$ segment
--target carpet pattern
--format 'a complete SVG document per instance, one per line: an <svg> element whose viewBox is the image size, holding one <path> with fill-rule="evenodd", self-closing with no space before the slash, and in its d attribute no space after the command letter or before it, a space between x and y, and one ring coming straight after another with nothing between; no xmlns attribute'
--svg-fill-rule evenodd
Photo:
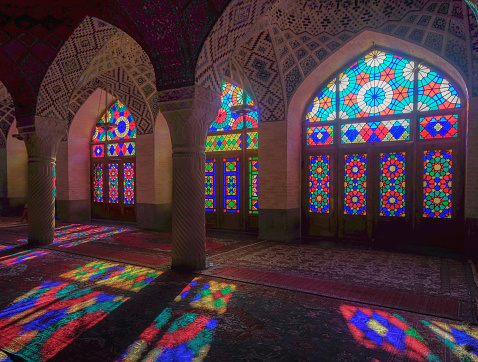
<svg viewBox="0 0 478 362"><path fill-rule="evenodd" d="M435 257L426 257L414 255L368 250L325 247L308 245L283 244L272 242L262 242L227 254L214 256L210 259L219 266L226 266L245 267L260 270L269 270L324 280L370 287L394 291L399 291L440 297L447 296L455 299L468 301L470 297L468 282L465 275L465 265L460 261ZM446 263L446 269L441 266Z"/></svg>

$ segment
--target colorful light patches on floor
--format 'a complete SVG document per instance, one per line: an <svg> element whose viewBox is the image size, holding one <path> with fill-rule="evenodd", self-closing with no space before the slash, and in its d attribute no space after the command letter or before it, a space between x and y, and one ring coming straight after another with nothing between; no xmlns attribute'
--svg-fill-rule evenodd
<svg viewBox="0 0 478 362"><path fill-rule="evenodd" d="M175 302L178 302L186 298L189 294L192 288L195 288L193 287L197 286L198 280L202 279L202 277L195 277L192 282L187 285L175 299Z"/></svg>
<svg viewBox="0 0 478 362"><path fill-rule="evenodd" d="M347 322L347 326L357 342L368 348L373 349L381 348L390 353L400 356L405 356L414 361L440 361L430 350L422 336L413 328L407 324L403 318L396 314L391 314L383 311L364 308L358 308L353 306L341 305L340 309Z"/></svg>
<svg viewBox="0 0 478 362"><path fill-rule="evenodd" d="M159 361L202 361L209 351L218 321L210 316L190 312L189 308L203 308L202 304L190 302L190 307L186 306L194 289L201 288L201 292L197 295L207 297L214 293L218 292L227 297L222 299L225 304L214 308L208 308L209 313L224 313L232 293L236 289L236 285L210 281L202 286L202 277L196 277L180 293L174 300L173 308L166 308L116 362ZM161 331L168 328L166 333ZM185 313L180 312L185 309ZM222 298L218 296L217 300Z"/></svg>
<svg viewBox="0 0 478 362"><path fill-rule="evenodd" d="M8 356L8 355L4 353L1 350L0 353L0 362L13 362Z"/></svg>
<svg viewBox="0 0 478 362"><path fill-rule="evenodd" d="M102 233L95 235L91 236L93 237L83 239L68 243L57 245L60 247L68 248L93 241L106 238L116 234L122 233L130 230L128 229L118 229L106 233Z"/></svg>
<svg viewBox="0 0 478 362"><path fill-rule="evenodd" d="M220 314L225 313L227 304L236 288L235 284L222 283L211 281L205 284L202 289L194 298L190 305L193 307L206 309L214 311Z"/></svg>
<svg viewBox="0 0 478 362"><path fill-rule="evenodd" d="M138 292L160 275L163 273L149 268L128 265L122 266L119 264L100 262L91 262L82 267L61 275L60 277L77 282L86 282L93 281L98 285L103 285L129 291Z"/></svg>
<svg viewBox="0 0 478 362"><path fill-rule="evenodd" d="M52 357L69 344L80 334L97 323L113 310L130 298L119 295L114 295L90 289L79 289L75 284L47 281L18 298L4 310L0 312L0 347L30 361L44 361Z"/></svg>
<svg viewBox="0 0 478 362"><path fill-rule="evenodd" d="M0 245L0 251L7 250L13 247L13 246ZM1 362L1 359L0 361Z"/></svg>
<svg viewBox="0 0 478 362"><path fill-rule="evenodd" d="M36 251L32 252L28 250L19 253L1 258L0 259L0 264L5 265L12 265L21 263L38 257L41 256L49 254L49 252L45 251Z"/></svg>
<svg viewBox="0 0 478 362"><path fill-rule="evenodd" d="M451 349L456 356L459 357L460 361L478 361L478 329L467 326L463 326L434 321L430 322L424 321L422 322L434 332L435 332L439 339L443 341L447 347Z"/></svg>

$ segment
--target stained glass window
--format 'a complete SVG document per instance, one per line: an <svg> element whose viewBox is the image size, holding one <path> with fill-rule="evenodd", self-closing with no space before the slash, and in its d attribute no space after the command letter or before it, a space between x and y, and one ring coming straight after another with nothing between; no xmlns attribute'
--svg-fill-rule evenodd
<svg viewBox="0 0 478 362"><path fill-rule="evenodd" d="M367 154L353 154L345 156L345 174L344 185L345 189L344 196L344 213L352 215L366 215L367 181L366 183L367 171Z"/></svg>
<svg viewBox="0 0 478 362"><path fill-rule="evenodd" d="M247 134L247 146L246 144L247 149L258 149L259 145L258 134L258 132L250 132L248 133Z"/></svg>
<svg viewBox="0 0 478 362"><path fill-rule="evenodd" d="M109 203L118 203L118 164L109 164L108 167L109 173L108 171L109 183Z"/></svg>
<svg viewBox="0 0 478 362"><path fill-rule="evenodd" d="M57 195L57 187L56 180L57 182L56 177L56 167L54 167L53 170L53 195L56 199Z"/></svg>
<svg viewBox="0 0 478 362"><path fill-rule="evenodd" d="M306 118L306 122L317 122L324 121L335 120L337 115L336 108L337 101L336 98L336 79L333 79L319 94L314 100L309 109Z"/></svg>
<svg viewBox="0 0 478 362"><path fill-rule="evenodd" d="M135 142L124 142L126 143L122 143L108 144L106 147L107 151L107 155L108 157L117 156L134 156L135 154Z"/></svg>
<svg viewBox="0 0 478 362"><path fill-rule="evenodd" d="M134 200L135 188L134 181L135 167L134 163L124 163L123 166L124 200L124 204L134 204Z"/></svg>
<svg viewBox="0 0 478 362"><path fill-rule="evenodd" d="M419 65L418 80L418 110L423 111L447 109L460 108L461 104L458 93L454 86L447 80L442 77L442 76L423 65Z"/></svg>
<svg viewBox="0 0 478 362"><path fill-rule="evenodd" d="M449 138L458 136L458 115L448 115L444 116L426 117L420 119L420 139L428 139Z"/></svg>
<svg viewBox="0 0 478 362"><path fill-rule="evenodd" d="M326 155L320 155L318 156L309 156L309 212L316 213L330 213L330 156Z"/></svg>
<svg viewBox="0 0 478 362"><path fill-rule="evenodd" d="M94 179L93 183L94 195L94 201L97 202L103 202L103 168L101 164L95 164L94 167Z"/></svg>
<svg viewBox="0 0 478 362"><path fill-rule="evenodd" d="M258 214L259 207L258 200L258 157L250 157L249 160L249 213L254 214Z"/></svg>
<svg viewBox="0 0 478 362"><path fill-rule="evenodd" d="M131 139L136 138L136 126L135 122L132 117L129 110L118 100L108 111L106 115L106 119L107 123L114 123L118 126L107 131L108 136L108 140L120 140Z"/></svg>
<svg viewBox="0 0 478 362"><path fill-rule="evenodd" d="M224 159L224 212L239 212L240 210L239 200L240 196L239 185L239 158L233 158L231 159Z"/></svg>
<svg viewBox="0 0 478 362"><path fill-rule="evenodd" d="M222 86L221 107L218 112L218 116L216 117L209 130L209 132L222 131L237 130L245 128L258 128L258 115L257 110L250 110L250 107L254 107L255 105L250 95L244 93L244 90L240 87L225 81L223 81ZM242 106L249 106L244 118L238 109L231 110L231 107L239 107Z"/></svg>
<svg viewBox="0 0 478 362"><path fill-rule="evenodd" d="M395 153L381 153L380 174L380 195L381 199L380 208L380 216L405 216L405 152L397 152Z"/></svg>
<svg viewBox="0 0 478 362"><path fill-rule="evenodd" d="M424 152L423 194L423 216L435 218L451 218L452 208L452 150L433 150Z"/></svg>
<svg viewBox="0 0 478 362"><path fill-rule="evenodd" d="M91 147L91 151L92 157L97 158L105 157L104 156L104 144L96 144Z"/></svg>
<svg viewBox="0 0 478 362"><path fill-rule="evenodd" d="M410 113L413 109L414 62L398 56L379 51L373 51L355 63L339 76L339 106L341 119L355 118L384 115Z"/></svg>
<svg viewBox="0 0 478 362"><path fill-rule="evenodd" d="M242 148L242 134L227 134L225 135L215 135L207 136L206 145L206 152L224 151L228 151L241 150Z"/></svg>
<svg viewBox="0 0 478 362"><path fill-rule="evenodd" d="M205 207L206 211L216 212L216 159L207 159L205 165Z"/></svg>
<svg viewBox="0 0 478 362"><path fill-rule="evenodd" d="M398 141L409 140L410 136L410 119L401 119L403 120L398 120L375 122L366 122L342 125L341 130L341 139L343 144L352 143L364 143L390 141Z"/></svg>
<svg viewBox="0 0 478 362"><path fill-rule="evenodd" d="M96 127L92 138L92 142L101 142L106 141L106 131L104 128L100 127ZM103 119L99 122L104 123L104 116Z"/></svg>
<svg viewBox="0 0 478 362"><path fill-rule="evenodd" d="M306 134L307 132L307 146L328 145L333 144L333 125L329 125L327 126L307 127Z"/></svg>

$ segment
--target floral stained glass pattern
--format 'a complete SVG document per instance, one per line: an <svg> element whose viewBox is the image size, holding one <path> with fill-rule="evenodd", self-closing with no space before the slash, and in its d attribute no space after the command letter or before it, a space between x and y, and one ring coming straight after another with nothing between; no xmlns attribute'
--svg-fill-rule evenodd
<svg viewBox="0 0 478 362"><path fill-rule="evenodd" d="M108 176L109 174L109 203L118 203L119 201L118 188L118 164L109 164L108 167L109 171Z"/></svg>
<svg viewBox="0 0 478 362"><path fill-rule="evenodd" d="M235 158L231 159L224 159L224 212L232 212L237 213L240 211L239 204L240 193L239 192L239 158Z"/></svg>
<svg viewBox="0 0 478 362"><path fill-rule="evenodd" d="M328 145L333 144L333 125L327 125L329 126L307 127L306 131L307 135L307 146Z"/></svg>
<svg viewBox="0 0 478 362"><path fill-rule="evenodd" d="M99 158L104 157L105 150L103 144L96 144L98 145L93 145L91 148L91 153L93 158Z"/></svg>
<svg viewBox="0 0 478 362"><path fill-rule="evenodd" d="M123 177L124 189L123 187L124 193L124 203L127 204L134 204L135 200L134 196L135 194L134 176L135 174L135 167L134 163L125 163L123 166Z"/></svg>
<svg viewBox="0 0 478 362"><path fill-rule="evenodd" d="M434 150L424 152L423 195L423 216L435 218L452 218L452 150Z"/></svg>
<svg viewBox="0 0 478 362"><path fill-rule="evenodd" d="M326 155L320 155L318 156L309 156L309 212L316 213L330 213L330 156Z"/></svg>
<svg viewBox="0 0 478 362"><path fill-rule="evenodd" d="M244 106L255 107L255 104L249 95L244 93L242 88L223 80L222 86L221 107L218 112L218 114L211 126L208 132L235 130L246 128L257 128L258 124L258 114L256 110L250 111L243 117L237 109L231 111L231 107L237 107Z"/></svg>
<svg viewBox="0 0 478 362"><path fill-rule="evenodd" d="M343 125L341 129L341 138L343 144L352 143L369 143L374 142L397 141L410 140L410 119L402 119L398 120L375 122L367 122Z"/></svg>
<svg viewBox="0 0 478 362"><path fill-rule="evenodd" d="M259 207L258 182L258 157L250 157L249 160L249 214L258 214Z"/></svg>
<svg viewBox="0 0 478 362"><path fill-rule="evenodd" d="M94 167L94 179L93 183L94 193L94 202L103 202L103 179L104 181L103 172L103 168L101 164L95 164Z"/></svg>
<svg viewBox="0 0 478 362"><path fill-rule="evenodd" d="M313 101L309 108L308 112L306 116L306 122L317 122L335 120L337 116L336 108L337 104L336 95L336 79L334 78L319 94Z"/></svg>
<svg viewBox="0 0 478 362"><path fill-rule="evenodd" d="M106 115L106 123L113 123L117 125L116 128L113 128L107 131L108 140L121 140L132 139L136 138L137 131L135 122L129 110L118 100L113 106L111 106Z"/></svg>
<svg viewBox="0 0 478 362"><path fill-rule="evenodd" d="M107 151L107 155L108 157L117 156L121 157L124 156L134 156L135 154L135 142L127 142L125 143L120 143L110 144L106 146Z"/></svg>
<svg viewBox="0 0 478 362"><path fill-rule="evenodd" d="M414 62L401 57L380 51L373 51L355 63L339 76L339 98L340 118L345 119L385 115L409 113L413 111Z"/></svg>
<svg viewBox="0 0 478 362"><path fill-rule="evenodd" d="M461 103L458 93L454 86L447 80L442 77L442 76L423 65L419 65L418 78L418 110L421 111L440 110L444 109L461 108Z"/></svg>
<svg viewBox="0 0 478 362"><path fill-rule="evenodd" d="M212 159L206 160L205 167L205 210L211 212L216 212L216 159Z"/></svg>
<svg viewBox="0 0 478 362"><path fill-rule="evenodd" d="M380 180L380 195L381 199L380 208L380 216L396 216L405 217L405 152L399 152L395 153L381 153Z"/></svg>
<svg viewBox="0 0 478 362"><path fill-rule="evenodd" d="M366 183L367 171L367 154L353 154L345 156L345 171L344 186L345 190L344 195L344 213L351 215L366 215L367 181Z"/></svg>
<svg viewBox="0 0 478 362"><path fill-rule="evenodd" d="M228 134L226 135L215 135L207 136L206 145L206 152L229 151L242 150L242 134Z"/></svg>
<svg viewBox="0 0 478 362"><path fill-rule="evenodd" d="M420 121L420 139L430 139L449 138L458 136L458 115L447 115L445 116L440 116L421 118Z"/></svg>

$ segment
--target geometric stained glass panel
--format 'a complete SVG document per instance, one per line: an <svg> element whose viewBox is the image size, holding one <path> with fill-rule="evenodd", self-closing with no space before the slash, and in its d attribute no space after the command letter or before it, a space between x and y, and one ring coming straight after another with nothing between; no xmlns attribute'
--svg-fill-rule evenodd
<svg viewBox="0 0 478 362"><path fill-rule="evenodd" d="M398 56L380 51L373 51L353 64L339 76L339 87L340 95L339 99L340 119L346 119L408 113L412 112L413 104L414 62Z"/></svg>
<svg viewBox="0 0 478 362"><path fill-rule="evenodd" d="M247 149L258 149L259 145L258 134L258 132L250 132L246 134L246 137Z"/></svg>
<svg viewBox="0 0 478 362"><path fill-rule="evenodd" d="M248 111L243 118L242 112L236 109L233 111L230 107L238 107L246 105L250 107L255 107L255 104L249 94L245 94L244 90L240 87L223 80L222 87L221 106L215 119L210 127L209 132L236 130L246 128L250 129L258 127L258 114L257 110Z"/></svg>
<svg viewBox="0 0 478 362"><path fill-rule="evenodd" d="M216 159L207 159L205 165L205 211L216 212Z"/></svg>
<svg viewBox="0 0 478 362"><path fill-rule="evenodd" d="M434 150L430 151L424 151L423 195L423 216L435 218L451 218L452 214L452 150Z"/></svg>
<svg viewBox="0 0 478 362"><path fill-rule="evenodd" d="M316 213L330 213L330 156L327 155L309 156L309 212Z"/></svg>
<svg viewBox="0 0 478 362"><path fill-rule="evenodd" d="M109 164L108 166L109 174L108 172L109 178L109 203L118 203L118 164Z"/></svg>
<svg viewBox="0 0 478 362"><path fill-rule="evenodd" d="M240 211L239 204L240 193L239 192L239 158L234 158L230 159L223 159L224 169L224 212L232 212L237 213Z"/></svg>
<svg viewBox="0 0 478 362"><path fill-rule="evenodd" d="M215 135L207 136L206 145L206 152L229 151L242 150L242 134L228 134L226 135Z"/></svg>
<svg viewBox="0 0 478 362"><path fill-rule="evenodd" d="M328 145L333 144L333 125L327 125L329 126L307 127L306 131L307 137L307 146Z"/></svg>
<svg viewBox="0 0 478 362"><path fill-rule="evenodd" d="M449 138L458 136L458 115L447 115L445 116L436 116L432 117L420 118L420 139L430 139Z"/></svg>
<svg viewBox="0 0 478 362"><path fill-rule="evenodd" d="M107 155L108 157L117 156L121 157L124 156L134 156L135 154L135 142L128 142L124 143L120 143L110 144L106 145Z"/></svg>
<svg viewBox="0 0 478 362"><path fill-rule="evenodd" d="M447 109L460 108L461 106L459 95L455 87L440 75L423 65L419 65L418 80L418 111L425 111Z"/></svg>
<svg viewBox="0 0 478 362"><path fill-rule="evenodd" d="M124 195L124 203L127 204L134 204L135 184L134 185L135 175L135 167L134 163L125 163L123 166L123 173Z"/></svg>
<svg viewBox="0 0 478 362"><path fill-rule="evenodd" d="M397 152L395 153L381 153L380 174L380 196L381 200L380 207L380 216L396 216L405 217L405 152Z"/></svg>
<svg viewBox="0 0 478 362"><path fill-rule="evenodd" d="M366 202L367 184L366 180L367 176L367 154L352 154L350 155L345 155L344 196L344 213L352 215L366 215Z"/></svg>
<svg viewBox="0 0 478 362"><path fill-rule="evenodd" d="M94 202L103 202L103 183L104 179L103 174L103 168L101 164L95 164L93 174L94 172L94 179L93 183L94 193Z"/></svg>
<svg viewBox="0 0 478 362"><path fill-rule="evenodd" d="M318 95L313 101L309 108L308 112L306 116L306 122L315 122L328 121L336 119L337 112L336 111L336 79L334 78Z"/></svg>
<svg viewBox="0 0 478 362"><path fill-rule="evenodd" d="M258 157L249 157L249 214L258 214L258 175Z"/></svg>
<svg viewBox="0 0 478 362"><path fill-rule="evenodd" d="M116 128L112 128L107 131L108 140L115 140L132 139L136 138L137 131L135 122L129 110L118 100L107 112L106 118L106 122L116 124L117 126Z"/></svg>
<svg viewBox="0 0 478 362"><path fill-rule="evenodd" d="M104 157L104 145L102 144L91 145L91 153L93 158L97 158Z"/></svg>
<svg viewBox="0 0 478 362"><path fill-rule="evenodd" d="M343 125L341 128L341 132L342 144L355 143L369 143L374 142L397 141L410 140L410 119L399 119L401 120L396 120L376 122L369 122L349 124Z"/></svg>

